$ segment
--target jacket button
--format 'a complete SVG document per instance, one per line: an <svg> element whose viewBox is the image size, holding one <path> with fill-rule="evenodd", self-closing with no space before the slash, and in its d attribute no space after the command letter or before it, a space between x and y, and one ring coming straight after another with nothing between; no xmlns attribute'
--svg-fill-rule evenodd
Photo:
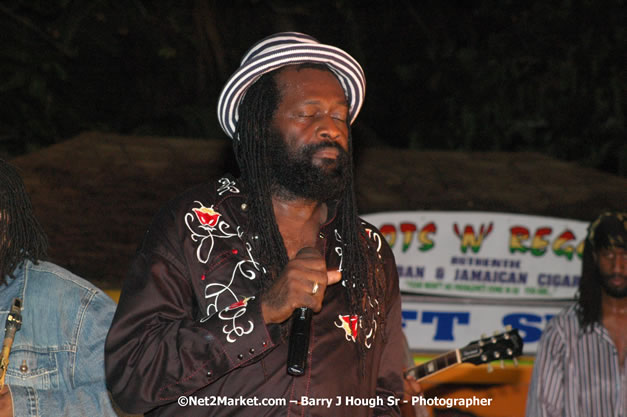
<svg viewBox="0 0 627 417"><path fill-rule="evenodd" d="M207 377L211 378L212 376L212 371L208 371L207 373Z"/></svg>
<svg viewBox="0 0 627 417"><path fill-rule="evenodd" d="M238 354L238 359L241 359L239 360L243 359L243 354Z"/></svg>
<svg viewBox="0 0 627 417"><path fill-rule="evenodd" d="M253 348L252 348L249 350L250 354L254 354L255 353L255 349Z"/></svg>
<svg viewBox="0 0 627 417"><path fill-rule="evenodd" d="M26 373L28 371L28 367L26 361L27 360L23 360L19 368L22 373Z"/></svg>
<svg viewBox="0 0 627 417"><path fill-rule="evenodd" d="M324 233L320 232L319 234L319 238L322 239L326 238L325 237Z"/></svg>
<svg viewBox="0 0 627 417"><path fill-rule="evenodd" d="M242 203L241 206L241 210L244 211L244 212L248 210L248 205L246 203Z"/></svg>

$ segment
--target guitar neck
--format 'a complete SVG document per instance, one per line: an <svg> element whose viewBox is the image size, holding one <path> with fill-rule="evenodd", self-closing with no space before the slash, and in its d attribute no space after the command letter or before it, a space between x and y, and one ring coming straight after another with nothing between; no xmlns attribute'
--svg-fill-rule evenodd
<svg viewBox="0 0 627 417"><path fill-rule="evenodd" d="M429 361L411 368L405 372L405 376L413 375L417 381L449 368L462 363L461 357L459 348L455 350L448 352Z"/></svg>

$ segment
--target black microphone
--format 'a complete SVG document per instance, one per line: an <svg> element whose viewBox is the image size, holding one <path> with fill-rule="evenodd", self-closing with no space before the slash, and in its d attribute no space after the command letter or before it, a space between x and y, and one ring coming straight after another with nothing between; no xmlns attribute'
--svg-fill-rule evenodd
<svg viewBox="0 0 627 417"><path fill-rule="evenodd" d="M306 369L310 337L310 330L313 311L309 308L301 307L294 311L292 317L292 325L288 349L287 373L294 376L300 376L304 374ZM303 257L307 258L320 256L320 254L315 248L305 247L297 253L296 257Z"/></svg>
<svg viewBox="0 0 627 417"><path fill-rule="evenodd" d="M287 368L288 375L299 376L303 375L306 369L309 344L311 321L313 313L310 308L301 307L295 310L292 316L292 327L289 342Z"/></svg>

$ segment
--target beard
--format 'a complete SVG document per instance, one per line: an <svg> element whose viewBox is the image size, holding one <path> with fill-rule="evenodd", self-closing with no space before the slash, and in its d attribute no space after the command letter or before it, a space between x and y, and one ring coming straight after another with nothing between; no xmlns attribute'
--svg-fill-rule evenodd
<svg viewBox="0 0 627 417"><path fill-rule="evenodd" d="M623 275L617 274L599 274L599 278L600 284L606 293L612 297L617 298L623 298L627 297L627 277ZM611 281L616 278L622 279L623 284L616 284Z"/></svg>
<svg viewBox="0 0 627 417"><path fill-rule="evenodd" d="M300 198L323 202L338 199L349 184L350 178L350 158L348 153L337 143L333 141L328 141L304 146L297 149L289 149L286 142L276 130L270 133L268 145L268 155L273 193L279 197L287 199ZM335 148L339 151L337 159L321 159L320 164L314 164L313 159L314 154L321 149L330 147Z"/></svg>

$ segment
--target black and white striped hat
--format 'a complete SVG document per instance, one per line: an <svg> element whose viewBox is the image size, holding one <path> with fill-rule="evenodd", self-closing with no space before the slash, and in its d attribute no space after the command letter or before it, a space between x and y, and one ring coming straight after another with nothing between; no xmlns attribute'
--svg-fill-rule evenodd
<svg viewBox="0 0 627 417"><path fill-rule="evenodd" d="M349 106L349 117L352 125L361 108L365 95L365 78L363 70L357 61L344 51L336 47L319 43L315 38L305 34L294 32L282 32L267 37L256 43L244 56L238 69L231 77L225 85L220 95L218 103L218 119L222 128L229 137L234 138L238 117L238 107L248 88L264 74L286 65L306 63L317 63L326 64L338 78L345 92Z"/></svg>

